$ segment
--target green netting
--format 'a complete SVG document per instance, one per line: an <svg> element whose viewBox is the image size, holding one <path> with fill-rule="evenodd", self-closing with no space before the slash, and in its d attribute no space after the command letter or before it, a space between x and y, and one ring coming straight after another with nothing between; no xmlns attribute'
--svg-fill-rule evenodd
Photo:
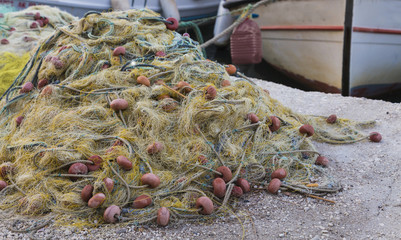
<svg viewBox="0 0 401 240"><path fill-rule="evenodd" d="M228 212L237 198L230 196L238 178L247 179L251 184L266 185L270 182L270 175L275 169L284 168L288 176L282 180L283 187L307 193L319 194L338 191L340 187L336 180L329 176L323 167L314 164L319 155L310 138L300 133L299 128L304 124L311 124L315 129L314 139L337 143L346 143L366 139L366 135L358 131L362 124L339 118L335 124L327 124L325 117L298 115L272 98L264 90L245 78L231 78L227 73L224 65L204 59L198 43L169 29L157 13L145 9L105 13L92 13L68 26L61 27L33 52L33 56L14 83L3 96L0 105L0 158L2 179L9 185L0 192L0 209L30 215L52 214L62 224L93 225L103 223L103 213L107 207L114 205L124 209L117 219L137 224L154 220L160 207L168 207L172 220L184 218L206 219ZM70 180L68 171L71 164L80 162L92 166L88 159L95 155L101 156L102 161L99 169ZM215 170L223 164L232 170L233 178L227 182L225 194L220 198L215 196L212 181L220 172ZM103 193L106 200L96 208L88 207L88 203L81 199L81 190L88 185L93 185L92 194ZM213 200L215 209L211 215L203 215L194 203L201 196L206 196ZM132 209L132 202L141 194L152 197L152 204L142 209ZM151 172L160 178L160 184L154 189L142 183L141 176ZM129 105L126 109L114 111L110 106L114 99L125 99ZM118 156L126 156L133 165L132 170L125 170L116 161ZM272 131L273 115L279 119L281 126L278 130ZM149 146L156 142L164 148L155 154ZM137 83L138 76L147 76L149 86ZM115 57L113 52L118 47L125 47L126 53ZM260 120L252 124L248 117L251 112ZM104 184L107 177L113 181L114 187ZM29 81L35 87L29 92ZM50 84L43 88L45 80ZM75 218L74 224L67 220Z"/></svg>

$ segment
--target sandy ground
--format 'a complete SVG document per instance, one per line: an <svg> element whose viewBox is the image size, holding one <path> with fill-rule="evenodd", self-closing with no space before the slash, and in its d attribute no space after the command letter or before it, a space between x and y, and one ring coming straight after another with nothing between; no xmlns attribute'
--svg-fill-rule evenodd
<svg viewBox="0 0 401 240"><path fill-rule="evenodd" d="M211 223L202 223L178 222L163 228L151 224L143 227L115 225L94 229L77 230L68 228L51 226L41 229L34 235L38 238L49 237L56 239L210 239L241 239L244 228L245 239L395 239L401 239L401 175L400 171L401 155L401 105L382 101L345 97L338 95L313 92L306 92L265 81L255 81L262 87L269 90L272 96L295 111L303 113L328 116L333 113L340 117L356 120L377 120L377 125L371 131L382 132L383 139L381 143L363 142L347 145L335 145L316 143L317 149L331 160L329 168L336 179L340 180L344 190L334 195L329 195L325 198L335 201L335 204L310 198L297 194L284 194L272 195L264 191L256 191L242 198L234 215L217 219ZM0 239L29 238L27 234L9 232L5 226L11 222L4 220L0 222ZM237 218L242 219L243 229Z"/></svg>

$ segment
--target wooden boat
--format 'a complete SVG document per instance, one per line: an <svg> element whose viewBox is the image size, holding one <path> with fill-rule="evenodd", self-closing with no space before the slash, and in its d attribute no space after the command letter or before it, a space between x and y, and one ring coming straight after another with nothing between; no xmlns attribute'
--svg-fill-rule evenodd
<svg viewBox="0 0 401 240"><path fill-rule="evenodd" d="M57 7L75 16L82 17L87 11L107 11L112 8L110 0L89 0L85 1L79 0L2 0L0 4L12 5L18 9L23 9L30 6L41 5L48 5ZM182 20L188 20L206 17L215 16L219 5L220 0L175 0ZM129 2L131 8L136 8L140 9L146 7L157 12L162 12L162 7L159 1L166 1L164 0L130 0Z"/></svg>
<svg viewBox="0 0 401 240"><path fill-rule="evenodd" d="M300 0L296 1L279 1L259 7L256 11L260 18L254 19L259 25L262 32L263 57L267 62L288 75L313 89L328 92L356 96L370 97L401 89L401 1L397 0ZM232 5L241 1L226 2L226 5Z"/></svg>

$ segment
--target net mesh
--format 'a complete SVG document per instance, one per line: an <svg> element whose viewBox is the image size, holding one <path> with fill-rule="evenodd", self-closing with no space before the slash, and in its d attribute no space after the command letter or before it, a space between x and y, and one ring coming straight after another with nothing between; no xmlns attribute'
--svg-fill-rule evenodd
<svg viewBox="0 0 401 240"><path fill-rule="evenodd" d="M27 215L54 214L59 223L81 226L96 225L104 222L103 213L108 206L115 205L123 208L119 220L138 224L154 220L160 207L168 207L172 220L181 218L208 219L227 212L236 200L230 195L237 178L247 179L251 184L266 185L270 182L270 173L281 167L288 172L282 186L295 190L318 194L338 191L340 186L322 167L314 164L319 154L309 137L300 133L299 128L304 124L311 124L315 129L314 139L337 143L355 142L368 137L359 130L373 123L358 123L339 118L335 124L326 124L326 117L308 116L295 113L272 98L264 90L245 78L231 78L227 73L224 65L204 59L198 43L166 28L164 21L157 13L144 9L105 13L92 13L68 26L61 27L32 52L32 57L13 84L2 97L0 104L0 155L1 179L9 185L1 191L0 209ZM227 183L227 190L222 198L215 196L212 182L219 173L215 170L223 164L233 171L233 179ZM71 165L79 162L91 165L88 159L96 154L102 158L100 169L70 179L68 172ZM103 193L106 200L96 208L91 208L81 197L81 190L88 184L93 186L92 194ZM201 195L211 198L216 209L212 215L203 215L194 204ZM142 209L131 208L135 198L144 194L152 197L152 205ZM150 172L160 178L160 185L153 189L142 183L141 176ZM110 108L115 99L125 99L129 106L122 111ZM132 164L132 169L126 170L116 162L117 156L125 156ZM271 131L274 115L282 125L277 131ZM163 146L160 152L151 152L149 146L157 142ZM147 76L151 86L138 84L139 76ZM260 121L252 124L247 116L250 112L256 114ZM116 56L117 47L125 47L125 54ZM115 184L111 190L105 182L107 177ZM35 86L30 92L26 90L29 81ZM39 85L45 79L50 84L45 87ZM190 85L182 88L182 80ZM309 183L317 183L313 188Z"/></svg>
<svg viewBox="0 0 401 240"><path fill-rule="evenodd" d="M18 56L12 53L8 52L3 52L5 53L0 53L0 94L3 94L22 70L24 65L27 63L30 57L29 53L25 53L24 55L20 56Z"/></svg>

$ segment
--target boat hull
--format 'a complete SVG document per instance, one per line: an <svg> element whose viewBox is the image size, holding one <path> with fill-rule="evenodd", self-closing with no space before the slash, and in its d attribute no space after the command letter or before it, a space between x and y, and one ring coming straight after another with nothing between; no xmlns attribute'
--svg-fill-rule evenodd
<svg viewBox="0 0 401 240"><path fill-rule="evenodd" d="M345 1L328 1L314 0L312 1L283 1L261 7L255 12L261 16L256 19L262 31L263 57L270 64L286 73L286 74L313 89L326 92L333 92L337 93L341 92L343 35L343 28L342 24L344 21ZM325 14L329 8L331 11ZM292 14L284 14L288 12Z"/></svg>
<svg viewBox="0 0 401 240"><path fill-rule="evenodd" d="M263 56L267 62L281 70L294 79L316 90L335 93L346 92L353 96L359 96L370 97L401 88L401 13L401 1L389 0L378 1L374 0L354 0L350 44L350 54L346 56L344 37L344 26L346 9L346 1L306 0L302 1L289 1L277 2L260 8L256 11L261 17L257 21L262 30ZM349 62L349 69L344 67L343 60ZM345 77L345 71L350 77Z"/></svg>
<svg viewBox="0 0 401 240"><path fill-rule="evenodd" d="M351 41L350 72L350 95L355 96L368 96L381 95L387 92L393 91L401 89L401 1L395 0L386 0L382 1L368 0L354 0L354 6L353 31Z"/></svg>
<svg viewBox="0 0 401 240"><path fill-rule="evenodd" d="M343 35L342 31L319 31L321 30L307 31L280 30L278 31L262 31L263 55L264 59L276 68L284 70L286 74L301 81L305 84L314 89L326 92L341 92L342 48L342 41Z"/></svg>

